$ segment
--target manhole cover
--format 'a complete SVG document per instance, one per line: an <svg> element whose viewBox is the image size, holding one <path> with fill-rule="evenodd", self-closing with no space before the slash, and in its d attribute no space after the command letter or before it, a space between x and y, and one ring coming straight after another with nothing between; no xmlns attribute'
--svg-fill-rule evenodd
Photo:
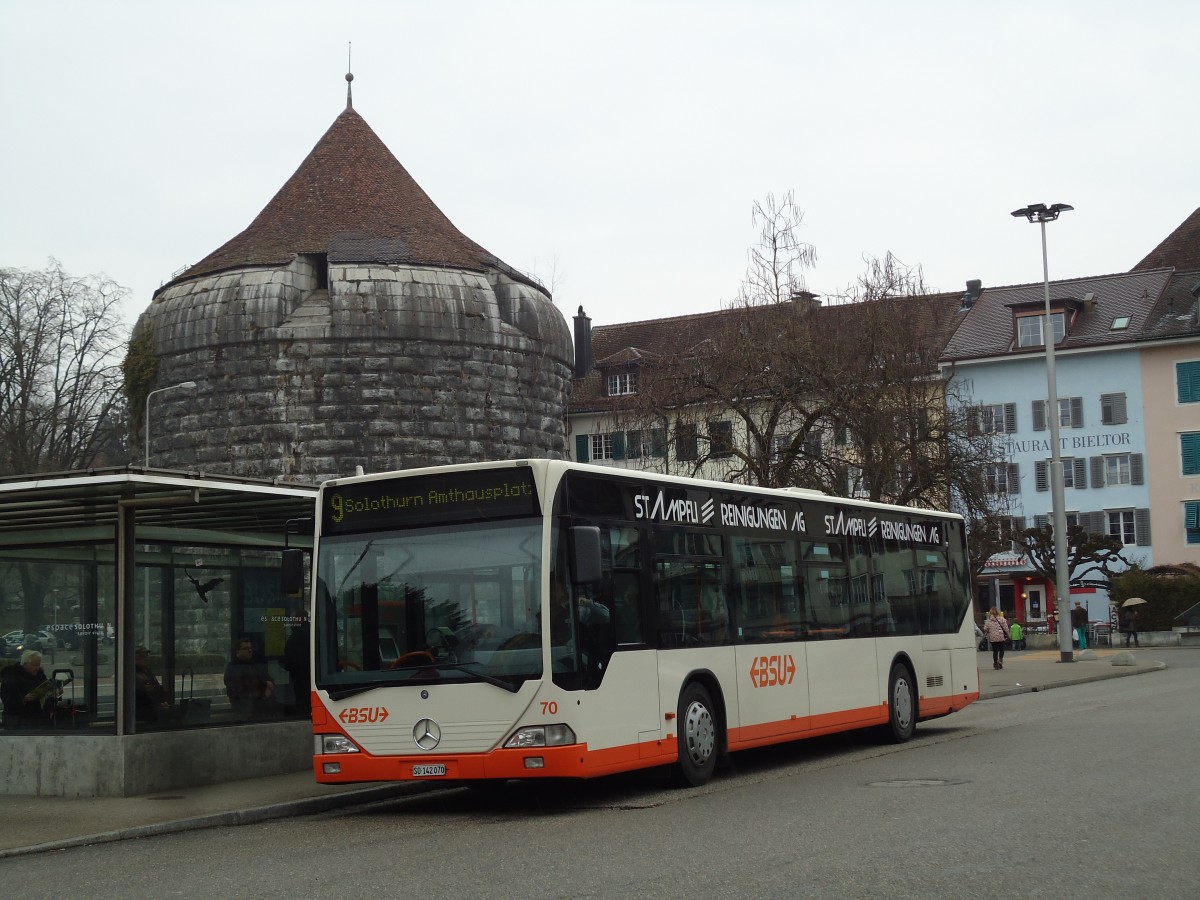
<svg viewBox="0 0 1200 900"><path fill-rule="evenodd" d="M896 787L900 788L944 786L967 783L960 779L948 779L916 778L914 779L901 779L872 782L868 786L877 787Z"/></svg>

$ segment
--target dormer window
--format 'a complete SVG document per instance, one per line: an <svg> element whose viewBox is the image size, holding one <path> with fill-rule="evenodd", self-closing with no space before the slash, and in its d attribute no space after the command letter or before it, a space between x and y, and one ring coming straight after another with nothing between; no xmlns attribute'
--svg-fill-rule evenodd
<svg viewBox="0 0 1200 900"><path fill-rule="evenodd" d="M1031 347L1044 346L1044 315L1030 315L1018 317L1017 322L1017 347ZM1066 334L1066 321L1065 312L1051 313L1051 323L1053 331L1055 346L1062 342Z"/></svg>
<svg viewBox="0 0 1200 900"><path fill-rule="evenodd" d="M638 379L636 371L607 375L607 396L619 396L636 394Z"/></svg>

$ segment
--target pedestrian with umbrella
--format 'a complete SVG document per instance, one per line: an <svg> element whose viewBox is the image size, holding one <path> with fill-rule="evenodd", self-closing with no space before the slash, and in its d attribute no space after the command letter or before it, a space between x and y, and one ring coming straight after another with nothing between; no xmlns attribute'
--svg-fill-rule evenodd
<svg viewBox="0 0 1200 900"><path fill-rule="evenodd" d="M1137 624L1138 606L1145 604L1147 601L1139 597L1133 597L1124 601L1121 606L1121 613L1119 619L1119 625L1124 634L1124 646L1128 648L1132 638L1133 646L1141 648L1138 637Z"/></svg>

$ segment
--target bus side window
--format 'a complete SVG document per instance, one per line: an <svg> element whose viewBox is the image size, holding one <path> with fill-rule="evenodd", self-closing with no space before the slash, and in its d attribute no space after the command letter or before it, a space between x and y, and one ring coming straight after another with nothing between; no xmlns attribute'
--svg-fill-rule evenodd
<svg viewBox="0 0 1200 900"><path fill-rule="evenodd" d="M639 644L645 641L641 618L640 591L640 578L638 572L615 571L612 576L612 592L613 598L615 639L617 644Z"/></svg>

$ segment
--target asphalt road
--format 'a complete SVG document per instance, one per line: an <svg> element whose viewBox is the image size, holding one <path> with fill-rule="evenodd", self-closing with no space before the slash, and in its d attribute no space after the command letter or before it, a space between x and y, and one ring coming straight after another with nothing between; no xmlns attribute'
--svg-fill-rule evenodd
<svg viewBox="0 0 1200 900"><path fill-rule="evenodd" d="M829 898L1194 897L1200 878L1200 857L1194 851L1200 816L1194 788L1200 765L1200 653L1184 651L1162 672L986 701L948 718L921 725L914 741L898 747L847 735L742 754L705 789L675 790L658 771L581 784L514 786L491 798L460 788L307 818L157 837L17 858L0 863L0 883L14 896L37 897L416 897L422 899L487 897L814 897Z"/></svg>

